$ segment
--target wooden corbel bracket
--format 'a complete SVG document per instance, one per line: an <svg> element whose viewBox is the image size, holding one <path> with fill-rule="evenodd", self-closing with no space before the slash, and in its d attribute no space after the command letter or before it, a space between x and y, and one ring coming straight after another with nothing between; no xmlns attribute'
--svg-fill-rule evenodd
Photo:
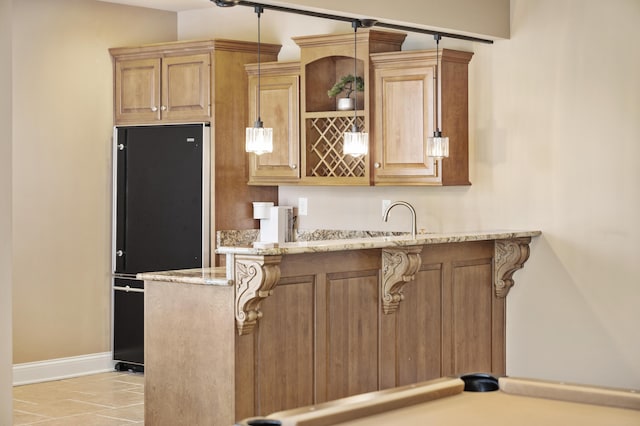
<svg viewBox="0 0 640 426"><path fill-rule="evenodd" d="M421 266L421 259L420 254L422 250L422 246L413 246L409 247L382 249L382 271L383 275L381 283L381 293L383 310L384 314L391 314L397 311L401 300L404 298L402 291L405 284L415 278L415 274Z"/></svg>
<svg viewBox="0 0 640 426"><path fill-rule="evenodd" d="M273 293L273 289L280 278L280 268L281 256L235 255L235 316L238 335L250 334L263 314L259 309L262 301Z"/></svg>
<svg viewBox="0 0 640 426"><path fill-rule="evenodd" d="M512 277L515 272L523 267L530 254L529 244L531 240L530 236L521 238L516 238L508 240L495 240L495 252L494 256L495 262L495 271L494 284L496 297L505 298L514 284Z"/></svg>

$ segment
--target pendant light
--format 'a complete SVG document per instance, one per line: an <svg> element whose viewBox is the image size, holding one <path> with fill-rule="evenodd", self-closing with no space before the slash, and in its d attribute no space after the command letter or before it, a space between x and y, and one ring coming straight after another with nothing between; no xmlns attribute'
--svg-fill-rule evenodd
<svg viewBox="0 0 640 426"><path fill-rule="evenodd" d="M439 70L439 52L438 48L441 35L435 33L434 38L436 41L436 57L435 80L435 130L433 136L427 138L426 147L426 154L428 158L441 159L449 156L449 138L445 136L442 136L439 126Z"/></svg>
<svg viewBox="0 0 640 426"><path fill-rule="evenodd" d="M354 157L359 157L367 154L369 144L368 133L360 131L357 125L357 93L354 96L354 117L351 132L344 132L343 153L345 155L350 155ZM352 20L352 26L354 30L354 79L357 79L357 28L361 25L359 20Z"/></svg>
<svg viewBox="0 0 640 426"><path fill-rule="evenodd" d="M257 89L256 112L257 119L256 120L253 127L246 127L246 135L245 148L246 152L252 152L258 155L266 153L271 153L273 150L273 128L264 128L260 115L260 100L261 96L260 65L261 58L260 41L260 18L263 11L263 6L255 6L254 10L258 18L258 82Z"/></svg>

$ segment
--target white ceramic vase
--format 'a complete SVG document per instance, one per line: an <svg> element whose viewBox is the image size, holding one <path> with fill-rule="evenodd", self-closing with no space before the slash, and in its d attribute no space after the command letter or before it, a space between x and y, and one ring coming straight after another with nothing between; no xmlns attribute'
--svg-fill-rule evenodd
<svg viewBox="0 0 640 426"><path fill-rule="evenodd" d="M349 97L347 98L338 98L337 103L337 109L341 111L349 110L353 110L354 108L354 99Z"/></svg>

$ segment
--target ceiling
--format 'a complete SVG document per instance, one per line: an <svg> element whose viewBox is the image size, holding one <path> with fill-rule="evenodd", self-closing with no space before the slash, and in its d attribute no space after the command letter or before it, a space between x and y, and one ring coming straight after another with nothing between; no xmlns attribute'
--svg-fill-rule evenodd
<svg viewBox="0 0 640 426"><path fill-rule="evenodd" d="M209 0L99 0L105 2L116 3L134 6L156 9L179 12L180 11L213 7L216 6Z"/></svg>

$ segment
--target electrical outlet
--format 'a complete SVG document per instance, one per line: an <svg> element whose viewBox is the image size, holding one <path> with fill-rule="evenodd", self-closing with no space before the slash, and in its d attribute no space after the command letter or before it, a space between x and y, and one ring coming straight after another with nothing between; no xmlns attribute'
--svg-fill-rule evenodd
<svg viewBox="0 0 640 426"><path fill-rule="evenodd" d="M384 216L384 213L391 203L391 200L382 200L382 213Z"/></svg>
<svg viewBox="0 0 640 426"><path fill-rule="evenodd" d="M307 198L302 197L298 199L298 215L302 216L306 216L308 213L308 202Z"/></svg>

